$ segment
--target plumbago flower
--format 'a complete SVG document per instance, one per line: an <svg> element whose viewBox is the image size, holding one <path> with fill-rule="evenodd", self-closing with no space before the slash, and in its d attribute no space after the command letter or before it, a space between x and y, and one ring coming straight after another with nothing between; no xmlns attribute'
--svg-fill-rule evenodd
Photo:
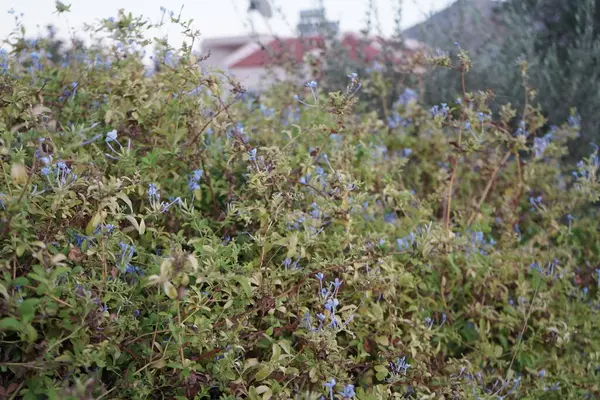
<svg viewBox="0 0 600 400"><path fill-rule="evenodd" d="M447 104L448 103L441 103L441 105L434 105L430 110L430 112L431 116L435 118L438 117L442 118L442 119L447 117L450 111L450 109Z"/></svg>
<svg viewBox="0 0 600 400"><path fill-rule="evenodd" d="M105 142L108 148L110 149L111 153L105 153L106 156L112 159L117 160L126 155L130 153L131 147L131 141L129 138L126 148L121 145L117 138L118 134L117 130L112 130L107 132L105 138ZM118 151L113 147L111 143L115 143L118 147Z"/></svg>
<svg viewBox="0 0 600 400"><path fill-rule="evenodd" d="M50 165L46 165L40 169L40 173L44 176L51 185L59 189L65 188L69 186L74 183L78 179L78 175L74 173L70 167L63 161L58 161L54 166ZM47 161L52 161L49 157Z"/></svg>
<svg viewBox="0 0 600 400"><path fill-rule="evenodd" d="M153 211L164 213L169 210L170 207L176 204L181 206L181 198L179 197L173 199L169 202L165 202L160 200L160 193L158 187L154 182L148 185L147 193L151 208L153 209Z"/></svg>
<svg viewBox="0 0 600 400"><path fill-rule="evenodd" d="M30 393L77 392L78 381L88 382L87 397L185 397L207 383L214 397L233 398L245 387L247 397L350 399L449 397L499 400L552 398L596 398L589 377L597 374L600 332L597 320L600 258L595 249L600 239L598 226L599 162L596 148L574 168L565 147L580 123L574 120L540 135L544 119L533 98L525 112L489 97L485 87L470 88L455 101L428 109L413 90L401 88L396 99L398 66L381 67L366 78L348 70L339 88L329 93L321 81L300 85L303 104L291 100L294 82L278 82L255 98L239 95L237 83L224 72L201 71L201 57L185 49L164 49L147 69L139 52L146 22L124 13L98 27L116 43L105 50L100 44L52 60L44 50L45 39L21 52L6 42L7 54L0 52L0 85L19 95L0 107L0 264L0 297L9 315L0 318L0 340L13 374L28 377L11 395L18 399ZM449 374L464 366L483 369L453 381ZM194 383L182 386L181 367ZM315 76L329 76L318 69L332 63L315 64ZM178 25L192 35L193 30L183 18ZM361 83L369 86L369 95L361 99ZM127 372L140 371L133 386ZM45 357L37 357L37 344L44 346ZM67 373L56 374L56 359ZM455 60L443 52L439 63ZM513 137L519 127L530 136ZM12 176L14 164L25 176Z"/></svg>
<svg viewBox="0 0 600 400"><path fill-rule="evenodd" d="M200 182L203 176L204 172L202 169L197 169L189 176L188 181L188 186L189 190L193 192L193 191L201 189L200 188Z"/></svg>
<svg viewBox="0 0 600 400"><path fill-rule="evenodd" d="M306 82L304 86L310 89L311 93L313 97L314 104L309 104L299 98L298 94L294 95L294 100L303 105L311 107L317 107L319 102L318 96L316 91L318 86L317 82L313 80L313 81Z"/></svg>
<svg viewBox="0 0 600 400"><path fill-rule="evenodd" d="M269 119L274 116L275 112L275 110L274 108L270 108L264 105L265 104L260 104L260 111L263 116L268 119Z"/></svg>
<svg viewBox="0 0 600 400"><path fill-rule="evenodd" d="M408 104L415 103L418 101L419 97L418 93L412 89L408 88L406 88L403 93L399 96L398 103L404 106L407 106Z"/></svg>
<svg viewBox="0 0 600 400"><path fill-rule="evenodd" d="M333 378L331 378L329 382L324 383L324 386L328 389L330 400L333 400L334 398L333 390L336 385L336 380Z"/></svg>
<svg viewBox="0 0 600 400"><path fill-rule="evenodd" d="M322 303L324 308L323 312L317 314L318 326L313 326L311 317L308 311L303 318L304 324L308 331L313 333L322 334L328 331L333 332L346 329L347 325L353 320L354 314L350 315L344 323L338 312L340 302L337 297L343 282L338 277L331 281L326 285L323 284L324 276L320 271L315 276L319 283L318 297Z"/></svg>
<svg viewBox="0 0 600 400"><path fill-rule="evenodd" d="M387 378L388 382L393 383L403 380L407 374L408 369L410 368L411 364L407 363L405 355L401 358L397 358L395 362L393 361L389 361L389 368L388 368L390 376Z"/></svg>

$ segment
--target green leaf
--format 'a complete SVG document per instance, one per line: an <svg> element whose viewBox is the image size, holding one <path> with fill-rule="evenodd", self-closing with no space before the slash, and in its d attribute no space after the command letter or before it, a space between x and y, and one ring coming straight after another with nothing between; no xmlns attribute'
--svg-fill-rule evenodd
<svg viewBox="0 0 600 400"><path fill-rule="evenodd" d="M177 291L176 289L172 283L168 281L165 281L163 284L164 291L167 296L172 299L176 299L177 297Z"/></svg>
<svg viewBox="0 0 600 400"><path fill-rule="evenodd" d="M0 294L2 294L7 300L9 297L9 295L6 286L2 283L0 283Z"/></svg>
<svg viewBox="0 0 600 400"><path fill-rule="evenodd" d="M389 340L387 336L376 336L375 339L375 341L379 344L383 346L389 346Z"/></svg>
<svg viewBox="0 0 600 400"><path fill-rule="evenodd" d="M19 312L23 321L26 322L32 321L35 315L36 306L39 304L40 300L36 298L30 298L24 300L19 307Z"/></svg>
<svg viewBox="0 0 600 400"><path fill-rule="evenodd" d="M128 205L131 213L133 213L133 208L132 203L128 196L125 193L121 192L120 192L115 195L115 196L120 199Z"/></svg>
<svg viewBox="0 0 600 400"><path fill-rule="evenodd" d="M247 297L250 298L252 297L252 289L249 280L244 276L236 275L233 279L238 282L244 291Z"/></svg>
<svg viewBox="0 0 600 400"><path fill-rule="evenodd" d="M140 226L137 221L133 216L127 215L125 217L133 226L139 233L140 230Z"/></svg>
<svg viewBox="0 0 600 400"><path fill-rule="evenodd" d="M294 257L296 254L297 247L298 241L298 235L299 234L295 233L293 235L289 237L288 242L288 246L287 257L290 258Z"/></svg>
<svg viewBox="0 0 600 400"><path fill-rule="evenodd" d="M29 343L33 343L37 340L38 336L37 330L29 323L24 326L24 332Z"/></svg>
<svg viewBox="0 0 600 400"><path fill-rule="evenodd" d="M271 373L272 372L270 368L266 365L264 365L258 370L254 377L256 381L261 381L267 378Z"/></svg>
<svg viewBox="0 0 600 400"><path fill-rule="evenodd" d="M23 329L23 325L21 322L14 318L6 318L1 320L0 321L0 330L17 331L19 331Z"/></svg>

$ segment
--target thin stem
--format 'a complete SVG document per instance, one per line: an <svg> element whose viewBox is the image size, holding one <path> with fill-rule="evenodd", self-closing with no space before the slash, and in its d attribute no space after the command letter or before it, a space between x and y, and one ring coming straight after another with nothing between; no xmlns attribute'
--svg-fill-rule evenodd
<svg viewBox="0 0 600 400"><path fill-rule="evenodd" d="M18 394L22 388L24 384L25 381L21 381L19 385L13 393L9 399L10 400L11 400L15 399Z"/></svg>
<svg viewBox="0 0 600 400"><path fill-rule="evenodd" d="M450 221L451 211L452 195L453 187L457 172L457 165L458 163L456 159L453 159L452 162L453 166L453 170L451 176L447 194L446 205L446 212L444 217L445 229L449 238L450 235Z"/></svg>
<svg viewBox="0 0 600 400"><path fill-rule="evenodd" d="M497 176L502 165L504 165L508 160L512 153L512 150L509 150L505 155L501 161L495 168L492 173L492 175L488 181L487 185L481 197L476 206L476 209L472 213L468 221L467 225L471 225L475 218L477 213L480 211L481 207L485 201Z"/></svg>
<svg viewBox="0 0 600 400"><path fill-rule="evenodd" d="M183 350L184 346L182 341L181 330L179 330L178 335L179 345L179 349L182 366L185 364L184 352ZM180 325L179 328L181 328L181 321L180 302L178 298L177 303L177 317L178 325Z"/></svg>
<svg viewBox="0 0 600 400"><path fill-rule="evenodd" d="M528 325L529 320L533 310L533 306L538 292L541 285L541 281L539 281L537 285L533 295L532 300L529 306L528 312L519 336L519 340L517 344L516 349L514 353L506 373L511 370L523 340L523 335Z"/></svg>

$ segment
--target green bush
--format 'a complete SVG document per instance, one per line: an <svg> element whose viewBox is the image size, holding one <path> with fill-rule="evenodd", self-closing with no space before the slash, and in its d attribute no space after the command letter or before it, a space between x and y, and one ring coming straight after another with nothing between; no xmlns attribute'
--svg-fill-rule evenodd
<svg viewBox="0 0 600 400"><path fill-rule="evenodd" d="M115 40L113 45L87 47L85 53L67 52L64 60L49 59L38 41L0 55L0 201L0 390L5 397L30 399L343 398L374 399L400 398L575 399L600 397L599 241L594 204L599 198L597 147L572 172L561 164L566 141L578 133L577 117L547 133L539 130L546 122L535 105L535 93L527 87L527 105L517 112L507 103L493 119L489 113L489 92L467 92L455 103L423 109L408 89L385 120L363 109L360 93L372 91L378 72L362 77L351 75L339 92L323 93L316 82L299 87L288 81L251 100L237 83L219 71L209 71L188 47L158 51L153 57L160 68L150 72L141 60L145 21L123 14L92 29ZM457 61L439 55L432 62L466 73L470 63L464 52Z"/></svg>

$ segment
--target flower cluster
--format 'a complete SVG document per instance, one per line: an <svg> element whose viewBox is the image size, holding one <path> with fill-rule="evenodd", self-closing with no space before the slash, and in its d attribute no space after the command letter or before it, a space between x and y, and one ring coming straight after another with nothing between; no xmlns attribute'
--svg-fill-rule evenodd
<svg viewBox="0 0 600 400"><path fill-rule="evenodd" d="M306 312L304 319L304 325L309 332L322 332L327 329L338 330L345 329L348 324L353 320L354 315L350 316L344 323L337 313L340 303L337 297L342 281L337 278L326 285L323 284L324 277L323 273L319 272L315 276L319 283L319 298L323 305L324 311L317 314L318 326L314 327L311 320L310 313Z"/></svg>
<svg viewBox="0 0 600 400"><path fill-rule="evenodd" d="M338 393L342 399L350 399L356 396L354 385L349 384L343 387L343 391ZM330 400L334 400L334 389L337 383L335 379L331 377L331 379L323 384L327 389L329 396Z"/></svg>
<svg viewBox="0 0 600 400"><path fill-rule="evenodd" d="M414 244L416 239L416 235L413 231L410 234L402 238L400 238L396 239L397 250L400 252L404 252L410 250Z"/></svg>
<svg viewBox="0 0 600 400"><path fill-rule="evenodd" d="M117 130L112 130L107 132L105 138L105 142L107 146L110 150L112 154L105 153L106 158L107 157L118 161L124 155L131 150L131 142L129 138L128 141L127 148L123 147L117 138L118 134ZM119 151L114 148L111 143L117 143Z"/></svg>
<svg viewBox="0 0 600 400"><path fill-rule="evenodd" d="M426 317L424 320L425 325L427 328L428 329L432 329L433 325L436 323L436 319L434 319L430 317ZM442 315L441 320L439 326L440 329L446 322L447 320L447 317L445 313L443 314Z"/></svg>
<svg viewBox="0 0 600 400"><path fill-rule="evenodd" d="M190 191L200 190L200 182L203 176L204 172L202 169L196 169L188 178L188 187Z"/></svg>
<svg viewBox="0 0 600 400"><path fill-rule="evenodd" d="M534 156L537 160L543 158L545 152L547 147L549 144L552 137L551 133L546 135L542 137L538 137L534 138L533 144Z"/></svg>
<svg viewBox="0 0 600 400"><path fill-rule="evenodd" d="M74 173L70 167L63 161L58 161L54 167L51 165L46 165L40 169L41 174L46 177L51 184L55 184L59 188L63 188L73 183L78 179L78 175Z"/></svg>
<svg viewBox="0 0 600 400"><path fill-rule="evenodd" d="M441 105L435 105L430 109L430 113L432 117L440 117L445 118L449 115L450 109L447 104L448 103L441 103Z"/></svg>
<svg viewBox="0 0 600 400"><path fill-rule="evenodd" d="M406 361L406 357L404 356L401 358L397 358L395 362L390 360L389 365L389 371L390 375L387 380L392 383L392 382L396 382L400 380L405 376L406 376L407 372L411 365Z"/></svg>
<svg viewBox="0 0 600 400"><path fill-rule="evenodd" d="M532 263L530 266L531 269L538 272L541 275L546 278L552 279L556 279L562 277L562 274L559 274L556 269L559 264L559 260L555 259L548 263L546 267L541 266L537 263Z"/></svg>
<svg viewBox="0 0 600 400"><path fill-rule="evenodd" d="M151 208L159 211L163 213L169 210L170 207L176 204L180 205L181 201L180 197L172 199L168 202L161 201L160 192L156 184L154 183L150 183L147 190L147 194Z"/></svg>

